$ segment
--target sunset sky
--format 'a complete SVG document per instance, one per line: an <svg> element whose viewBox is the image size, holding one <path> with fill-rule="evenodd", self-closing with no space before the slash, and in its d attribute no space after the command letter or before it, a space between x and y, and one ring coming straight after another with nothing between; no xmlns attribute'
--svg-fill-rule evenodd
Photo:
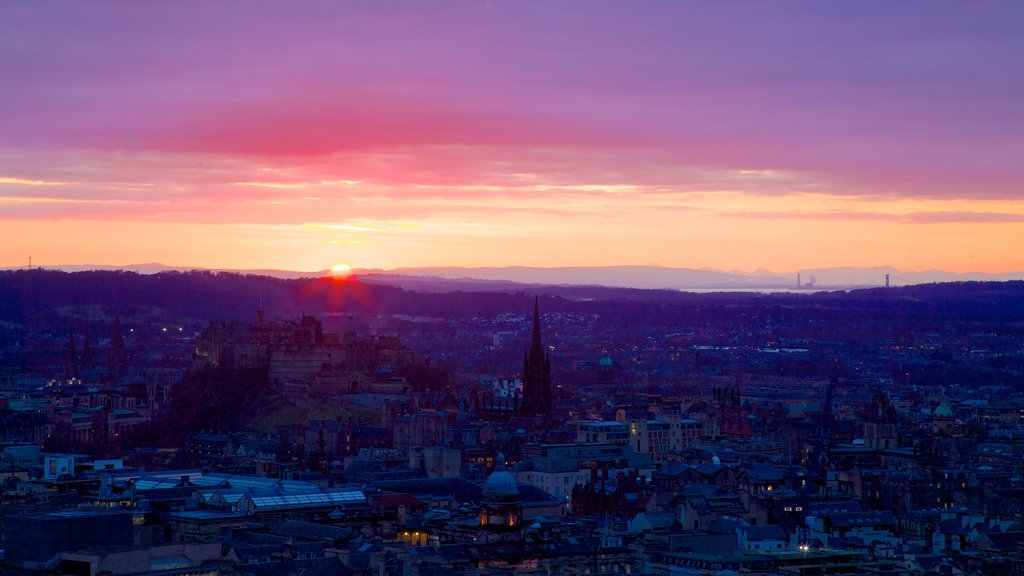
<svg viewBox="0 0 1024 576"><path fill-rule="evenodd" d="M833 2L375 1L275 2L190 0L77 2L37 0L0 2L0 265L123 264L154 262L183 266L323 270L342 261L360 269L429 266L583 266L637 264L787 272L811 267L892 265L902 269L996 272L1024 271L1024 2Z"/></svg>

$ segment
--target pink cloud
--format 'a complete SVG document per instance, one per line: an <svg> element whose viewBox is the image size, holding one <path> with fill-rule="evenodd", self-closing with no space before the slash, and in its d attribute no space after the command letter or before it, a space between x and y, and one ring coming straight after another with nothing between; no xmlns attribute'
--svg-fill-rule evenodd
<svg viewBox="0 0 1024 576"><path fill-rule="evenodd" d="M301 224L329 212L356 218L423 218L442 213L497 219L512 213L569 216L576 201L595 219L614 217L624 204L610 202L602 216L602 198L633 198L636 210L706 211L709 205L657 202L657 195L742 193L762 199L755 209L735 210L749 218L777 218L766 206L772 199L805 192L851 197L964 199L963 209L890 216L853 208L839 215L817 212L789 217L820 221L895 218L901 223L1011 222L1018 217L971 206L973 200L1019 198L1024 184L1024 38L1021 5L936 2L759 5L592 2L521 3L317 2L312 3L197 1L146 3L112 0L97 3L44 1L0 3L0 177L16 182L0 185L3 217L16 219L67 218ZM70 182L56 191L17 183L21 180ZM359 186L318 186L318 182L359 181ZM248 182L282 184L277 187L239 185Z"/></svg>
<svg viewBox="0 0 1024 576"><path fill-rule="evenodd" d="M682 5L623 6L612 3L532 7L500 2L492 12L478 6L398 4L382 6L323 3L297 10L275 3L253 3L243 10L230 3L137 4L114 2L103 5L4 6L5 66L12 86L0 96L0 103L20 113L8 116L1 144L53 149L134 150L273 157L376 153L400 149L422 155L421 163L444 162L433 152L447 146L482 148L647 151L663 171L678 163L701 167L766 168L815 172L865 188L867 193L1004 196L1019 190L1022 111L1013 94L1024 88L1020 72L1021 35L1004 11L951 4L928 10L879 3L854 12L806 4L792 9Z"/></svg>

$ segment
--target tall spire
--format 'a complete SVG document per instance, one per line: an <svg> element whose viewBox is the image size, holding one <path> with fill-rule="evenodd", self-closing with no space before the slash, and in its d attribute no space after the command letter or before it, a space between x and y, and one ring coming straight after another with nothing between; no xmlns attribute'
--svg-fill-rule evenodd
<svg viewBox="0 0 1024 576"><path fill-rule="evenodd" d="M90 336L88 332L85 332L83 339L83 347L80 361L80 365L83 370L88 370L92 368L94 359L90 341Z"/></svg>
<svg viewBox="0 0 1024 576"><path fill-rule="evenodd" d="M119 382L123 378L127 365L127 356L121 326L119 313L115 313L113 332L111 340L111 347L109 359L109 371L112 378L115 382Z"/></svg>
<svg viewBox="0 0 1024 576"><path fill-rule="evenodd" d="M65 363L65 380L79 377L78 362L75 347L75 337L73 331L69 333Z"/></svg>
<svg viewBox="0 0 1024 576"><path fill-rule="evenodd" d="M535 297L534 313L531 346L527 351L524 359L523 380L523 408L527 416L550 417L552 403L550 365L550 361L545 351L541 338L541 328L539 308L539 298Z"/></svg>
<svg viewBox="0 0 1024 576"><path fill-rule="evenodd" d="M531 355L537 355L542 358L544 354L541 338L541 325L539 309L539 297L535 297L535 303L533 319L532 334L532 338L530 352Z"/></svg>

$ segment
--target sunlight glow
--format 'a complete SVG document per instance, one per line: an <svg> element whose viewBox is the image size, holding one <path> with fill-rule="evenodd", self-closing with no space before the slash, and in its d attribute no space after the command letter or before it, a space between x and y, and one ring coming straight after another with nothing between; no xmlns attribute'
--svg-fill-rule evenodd
<svg viewBox="0 0 1024 576"><path fill-rule="evenodd" d="M343 263L339 263L332 266L331 271L332 276L336 278L346 278L351 275L352 270L350 265Z"/></svg>

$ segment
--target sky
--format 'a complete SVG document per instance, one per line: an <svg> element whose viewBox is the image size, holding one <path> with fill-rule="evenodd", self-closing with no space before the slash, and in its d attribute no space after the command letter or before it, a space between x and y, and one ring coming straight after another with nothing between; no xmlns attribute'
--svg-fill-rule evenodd
<svg viewBox="0 0 1024 576"><path fill-rule="evenodd" d="M0 3L0 267L33 265L144 263L239 269L322 270L343 262L360 269L435 266L594 266L632 264L780 272L827 266L894 266L901 269L1002 273L1024 268L1024 3L976 1L717 2L703 1L330 1L290 2L182 0L171 2L38 0Z"/></svg>

